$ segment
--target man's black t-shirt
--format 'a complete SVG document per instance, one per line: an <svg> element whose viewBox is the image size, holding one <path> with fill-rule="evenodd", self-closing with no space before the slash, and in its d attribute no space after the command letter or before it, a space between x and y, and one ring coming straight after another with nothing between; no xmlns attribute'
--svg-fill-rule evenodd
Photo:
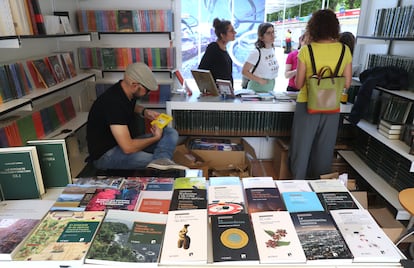
<svg viewBox="0 0 414 268"><path fill-rule="evenodd" d="M128 98L122 89L120 81L109 88L100 96L96 99L92 106L88 116L87 129L87 141L89 153L89 160L97 160L106 152L117 145L117 143L112 134L110 129L110 125L128 125L130 132L135 120L134 111L137 98L130 100Z"/></svg>

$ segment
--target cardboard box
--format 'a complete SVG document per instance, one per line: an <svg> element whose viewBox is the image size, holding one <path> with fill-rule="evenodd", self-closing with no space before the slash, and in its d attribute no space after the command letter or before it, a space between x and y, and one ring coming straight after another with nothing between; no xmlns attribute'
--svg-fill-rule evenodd
<svg viewBox="0 0 414 268"><path fill-rule="evenodd" d="M208 176L208 164L203 161L200 157L191 153L186 146L186 144L182 144L177 146L173 156L173 161L177 163L178 164L186 166L190 168L191 169L198 169L202 170L203 174L203 176Z"/></svg>
<svg viewBox="0 0 414 268"><path fill-rule="evenodd" d="M368 209L371 214L375 219L380 227L381 227L391 240L395 243L401 235L403 231L405 231L405 227L402 223L395 219L395 218L392 213L388 210L389 209L385 207L383 208L376 208Z"/></svg>
<svg viewBox="0 0 414 268"><path fill-rule="evenodd" d="M201 159L207 165L210 172L214 176L229 176L231 175L243 177L250 176L251 174L251 160L256 159L255 149L245 140L241 138L228 138L235 143L242 144L244 149L243 151L229 151L207 150L201 150L197 149L193 150L190 149L191 154ZM190 138L187 142L187 145L190 141ZM213 137L216 138L224 138L222 137Z"/></svg>
<svg viewBox="0 0 414 268"><path fill-rule="evenodd" d="M288 156L289 144L289 140L285 139L277 138L275 141L274 150L274 154L273 158L274 168L277 175L277 179L281 180L290 179L292 178L288 165Z"/></svg>

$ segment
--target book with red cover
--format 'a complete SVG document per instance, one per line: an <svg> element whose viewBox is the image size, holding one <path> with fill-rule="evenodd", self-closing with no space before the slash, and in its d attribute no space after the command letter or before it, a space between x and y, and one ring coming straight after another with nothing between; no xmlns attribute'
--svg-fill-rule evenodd
<svg viewBox="0 0 414 268"><path fill-rule="evenodd" d="M33 83L35 88L45 88L45 85L42 78L36 70L32 61L33 60L27 60L26 62L26 66L29 72L28 76L29 75L30 75L33 81Z"/></svg>
<svg viewBox="0 0 414 268"><path fill-rule="evenodd" d="M32 2L31 0L25 0L25 4L28 12L29 13L29 17L33 32L34 35L38 35L39 34L38 27L37 27L35 14Z"/></svg>
<svg viewBox="0 0 414 268"><path fill-rule="evenodd" d="M60 123L60 125L62 125L67 122L65 115L62 108L62 107L60 103L62 102L57 102L59 103L55 103L53 106L55 110Z"/></svg>
<svg viewBox="0 0 414 268"><path fill-rule="evenodd" d="M68 114L69 118L68 120L72 119L76 117L76 112L75 108L73 104L72 98L69 96L63 100L63 108Z"/></svg>
<svg viewBox="0 0 414 268"><path fill-rule="evenodd" d="M35 20L35 24L33 25L36 25L37 31L39 35L44 35L46 34L46 30L44 20L43 14L41 12L40 6L38 0L29 0L28 3L32 5Z"/></svg>
<svg viewBox="0 0 414 268"><path fill-rule="evenodd" d="M48 66L48 65L44 59L34 59L36 60L32 60L32 63L35 68L36 72L37 72L39 77L40 77L42 82L46 88L56 85L57 83L51 71Z"/></svg>
<svg viewBox="0 0 414 268"><path fill-rule="evenodd" d="M35 129L37 138L40 139L44 137L45 135L45 131L44 129L42 120L41 115L39 110L36 110L32 112L32 120L34 124Z"/></svg>

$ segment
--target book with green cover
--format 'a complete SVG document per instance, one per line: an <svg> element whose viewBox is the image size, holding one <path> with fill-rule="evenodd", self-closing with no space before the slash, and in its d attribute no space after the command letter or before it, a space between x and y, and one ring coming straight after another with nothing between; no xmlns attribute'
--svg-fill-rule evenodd
<svg viewBox="0 0 414 268"><path fill-rule="evenodd" d="M64 139L49 139L47 140L31 140L27 141L27 145L36 146L38 155L43 178L44 183L46 188L53 187L64 187L68 184L72 183L72 178L69 165L68 153L67 152L66 143Z"/></svg>
<svg viewBox="0 0 414 268"><path fill-rule="evenodd" d="M0 197L5 200L32 199L40 198L45 192L39 161L36 149L34 146L22 146L16 147L0 148L0 181L1 193Z"/></svg>
<svg viewBox="0 0 414 268"><path fill-rule="evenodd" d="M16 122L17 124L18 129L23 144L25 144L27 140L36 139L37 135L36 130L32 116L32 115L29 111L29 113L22 114L20 118L18 118Z"/></svg>

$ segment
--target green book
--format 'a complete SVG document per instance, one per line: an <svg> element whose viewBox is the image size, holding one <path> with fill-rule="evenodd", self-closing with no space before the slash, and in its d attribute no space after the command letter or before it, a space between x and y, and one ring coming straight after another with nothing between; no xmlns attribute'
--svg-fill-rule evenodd
<svg viewBox="0 0 414 268"><path fill-rule="evenodd" d="M36 147L40 164L44 184L46 188L53 187L64 187L68 184L72 183L72 179L70 170L67 150L66 143L64 139L51 139L47 140L31 140L27 141L27 145L34 146Z"/></svg>
<svg viewBox="0 0 414 268"><path fill-rule="evenodd" d="M25 144L27 140L36 139L37 137L35 126L32 117L32 113L30 112L26 114L24 114L16 121L19 133L20 133L21 139L23 144Z"/></svg>
<svg viewBox="0 0 414 268"><path fill-rule="evenodd" d="M1 197L5 200L30 199L40 198L45 192L39 161L36 149L34 146L23 146L17 147L0 148L0 175Z"/></svg>

